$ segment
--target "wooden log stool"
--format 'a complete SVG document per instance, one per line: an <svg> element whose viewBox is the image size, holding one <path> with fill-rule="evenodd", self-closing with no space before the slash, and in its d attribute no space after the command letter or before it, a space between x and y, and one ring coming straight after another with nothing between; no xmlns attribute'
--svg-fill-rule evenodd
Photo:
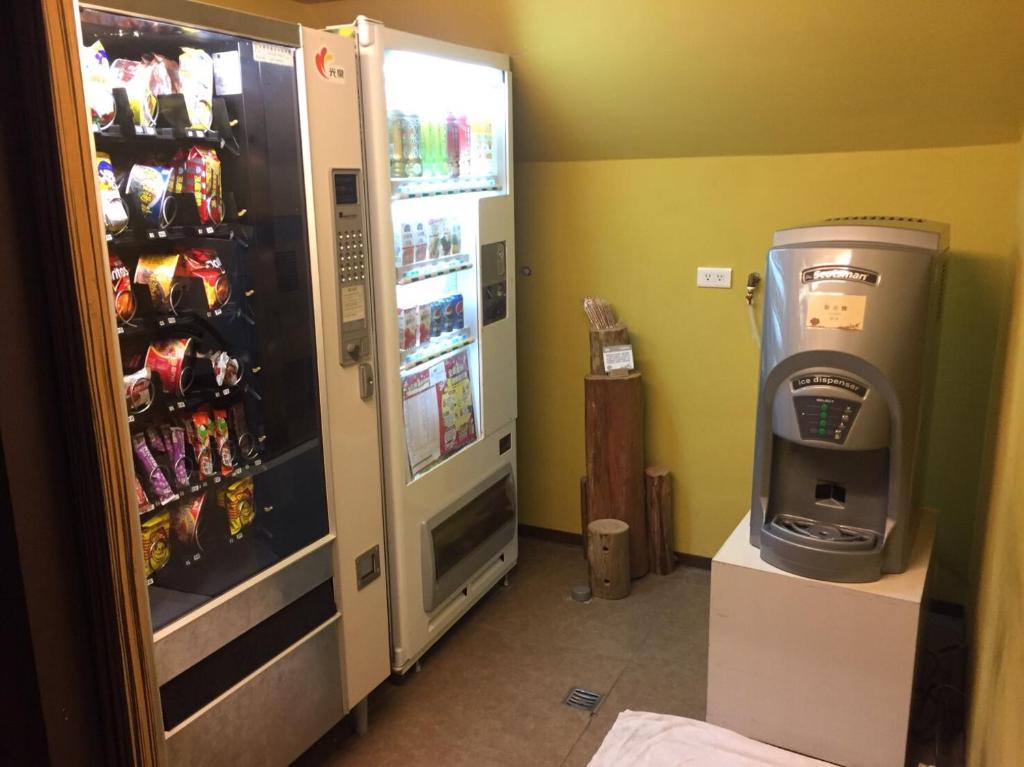
<svg viewBox="0 0 1024 767"><path fill-rule="evenodd" d="M628 524L620 520L608 518L591 521L588 526L588 557L590 568L591 588L593 595L605 599L621 599L629 595L631 582L630 573L630 529Z"/></svg>

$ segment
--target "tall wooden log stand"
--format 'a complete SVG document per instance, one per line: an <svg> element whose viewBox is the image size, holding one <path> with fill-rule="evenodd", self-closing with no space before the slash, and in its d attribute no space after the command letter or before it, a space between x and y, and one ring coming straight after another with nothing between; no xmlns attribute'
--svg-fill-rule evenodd
<svg viewBox="0 0 1024 767"><path fill-rule="evenodd" d="M620 377L589 375L585 377L585 432L587 479L586 484L586 513L589 521L609 518L622 520L629 525L630 571L632 579L643 577L650 569L645 494L642 376L634 372Z"/></svg>

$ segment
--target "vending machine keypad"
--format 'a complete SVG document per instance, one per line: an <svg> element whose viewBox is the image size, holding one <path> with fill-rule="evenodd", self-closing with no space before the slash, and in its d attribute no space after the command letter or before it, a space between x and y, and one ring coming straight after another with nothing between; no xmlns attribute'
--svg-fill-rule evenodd
<svg viewBox="0 0 1024 767"><path fill-rule="evenodd" d="M368 360L370 355L368 312L367 249L363 214L359 198L361 179L360 172L356 170L334 170L333 174L335 201L335 214L334 221L337 267L340 340L340 356L342 366L348 366Z"/></svg>

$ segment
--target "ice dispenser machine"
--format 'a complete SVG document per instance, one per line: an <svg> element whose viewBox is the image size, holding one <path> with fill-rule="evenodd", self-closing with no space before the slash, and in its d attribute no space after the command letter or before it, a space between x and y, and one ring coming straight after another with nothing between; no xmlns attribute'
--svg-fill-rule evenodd
<svg viewBox="0 0 1024 767"><path fill-rule="evenodd" d="M777 567L807 577L840 582L866 582L905 569L913 535L915 463L919 429L931 376L930 367L943 281L942 256L948 245L948 226L918 219L860 217L832 219L816 225L776 231L766 267L763 334L751 510L751 543L760 548L762 559Z"/></svg>

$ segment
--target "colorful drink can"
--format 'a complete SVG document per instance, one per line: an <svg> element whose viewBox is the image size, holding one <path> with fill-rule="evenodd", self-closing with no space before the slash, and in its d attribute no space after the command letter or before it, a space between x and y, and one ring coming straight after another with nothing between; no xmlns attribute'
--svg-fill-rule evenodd
<svg viewBox="0 0 1024 767"><path fill-rule="evenodd" d="M433 259L440 257L441 251L442 219L435 218L429 220L428 253L428 258Z"/></svg>
<svg viewBox="0 0 1024 767"><path fill-rule="evenodd" d="M446 301L444 299L433 302L430 306L431 308L430 333L431 338L439 337L444 331L444 324L443 320L444 312L444 308Z"/></svg>
<svg viewBox="0 0 1024 767"><path fill-rule="evenodd" d="M141 526L144 568L147 577L166 565L170 557L170 514L166 511L155 515L143 522Z"/></svg>
<svg viewBox="0 0 1024 767"><path fill-rule="evenodd" d="M455 312L453 329L458 330L463 330L465 326L464 301L462 294L456 294L454 308Z"/></svg>
<svg viewBox="0 0 1024 767"><path fill-rule="evenodd" d="M181 338L157 341L149 346L146 356L146 367L150 369L160 382L162 390L166 393L182 397L189 389L193 380L194 343L192 339Z"/></svg>
<svg viewBox="0 0 1024 767"><path fill-rule="evenodd" d="M461 294L455 294L444 299L443 329L445 333L458 329L457 322L457 316L461 313L460 309L463 299Z"/></svg>
<svg viewBox="0 0 1024 767"><path fill-rule="evenodd" d="M405 326L406 318L405 310L399 308L396 315L397 323L398 341L399 351L402 352L408 351L410 347L406 344L406 330Z"/></svg>
<svg viewBox="0 0 1024 767"><path fill-rule="evenodd" d="M171 168L159 166L134 165L129 174L126 187L127 193L135 195L138 201L139 212L148 225L165 229L173 220L176 210L176 200L169 193Z"/></svg>

